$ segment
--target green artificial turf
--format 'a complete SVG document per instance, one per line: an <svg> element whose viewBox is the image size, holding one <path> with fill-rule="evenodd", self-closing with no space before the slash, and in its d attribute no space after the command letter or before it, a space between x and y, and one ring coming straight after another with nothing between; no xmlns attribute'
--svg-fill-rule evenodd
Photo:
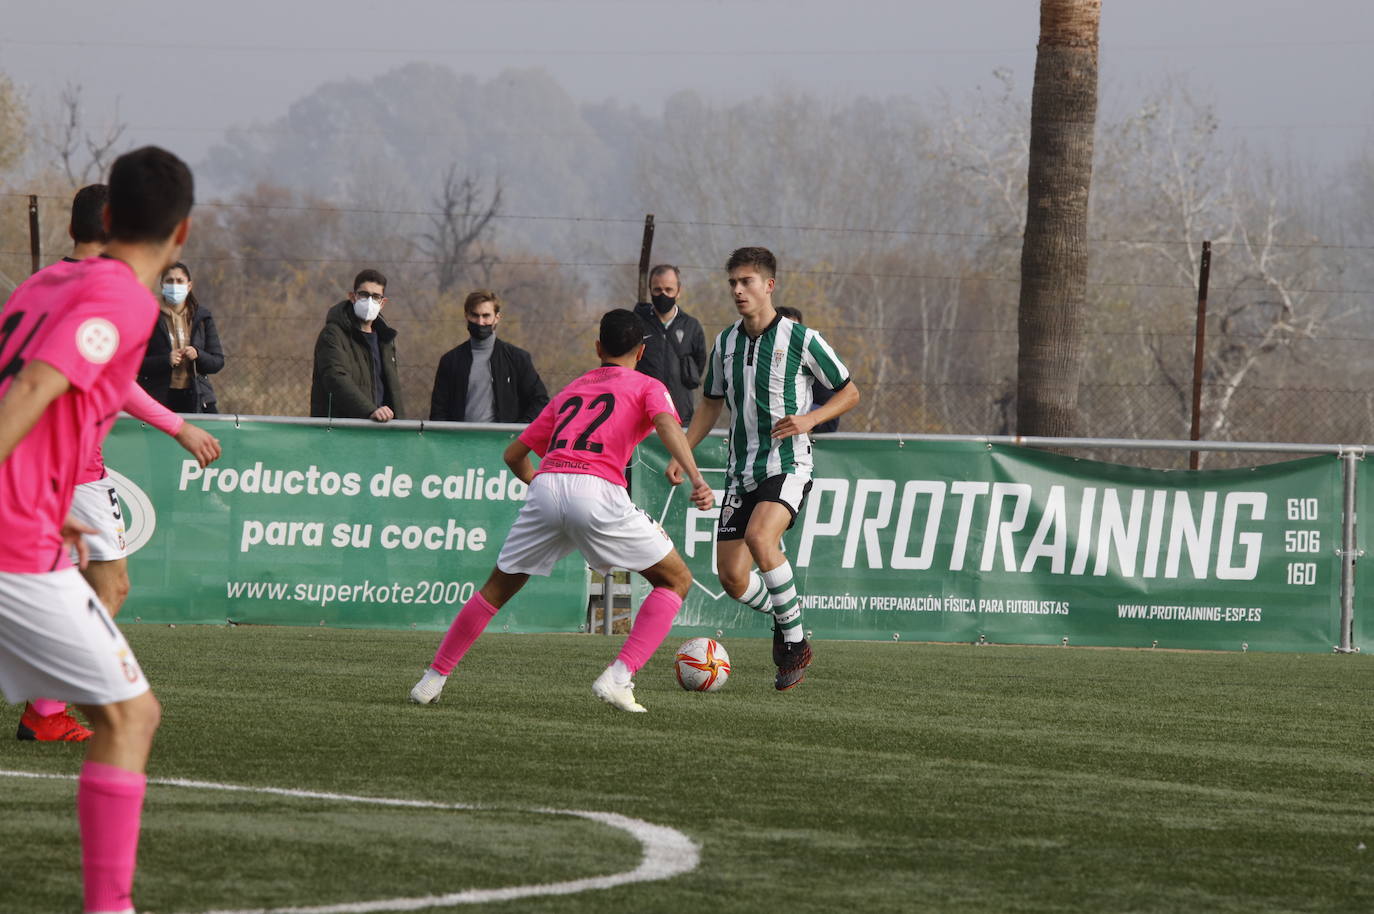
<svg viewBox="0 0 1374 914"><path fill-rule="evenodd" d="M481 810L416 809L156 785L149 788L135 897L143 914L335 904L578 879L633 870L640 847L630 835L586 819L537 812L543 808L612 812L679 829L700 846L700 866L684 876L565 896L452 907L446 910L558 911L1013 912L1084 911L1374 911L1374 849L1374 792L1370 705L1374 664L1364 656L1193 653L821 642L808 679L791 693L774 693L766 640L728 642L735 673L718 694L687 694L676 687L666 649L640 674L637 695L649 714L619 713L593 699L589 686L621 641L588 635L487 635L470 653L435 707L410 706L405 697L438 642L434 633L134 625L126 631L165 709L150 776L482 806ZM0 778L1 912L79 911L78 851L71 781ZM0 768L74 775L82 748L0 740Z"/></svg>

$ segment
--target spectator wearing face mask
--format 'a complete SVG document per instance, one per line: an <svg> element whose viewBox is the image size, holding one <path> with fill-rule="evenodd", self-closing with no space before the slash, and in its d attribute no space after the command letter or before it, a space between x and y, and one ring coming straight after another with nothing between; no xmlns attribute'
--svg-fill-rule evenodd
<svg viewBox="0 0 1374 914"><path fill-rule="evenodd" d="M497 338L496 333L501 317L501 300L495 291L478 289L467 296L464 306L469 339L443 355L438 365L431 400L430 419L438 421L516 423L530 423L550 400L545 387L534 366L529 352Z"/></svg>
<svg viewBox="0 0 1374 914"><path fill-rule="evenodd" d="M311 396L311 415L317 417L348 418L368 418L381 423L401 417L403 412L395 349L396 332L380 316L387 303L385 276L376 270L366 269L357 274L348 297L330 309L315 346Z"/></svg>
<svg viewBox="0 0 1374 914"><path fill-rule="evenodd" d="M183 262L176 262L162 273L159 300L162 312L150 338L137 381L151 396L168 409L178 413L218 413L216 395L208 377L224 368L225 357L211 310L197 300L189 270Z"/></svg>
<svg viewBox="0 0 1374 914"><path fill-rule="evenodd" d="M636 369L661 381L669 391L682 423L689 425L695 409L695 391L699 386L707 355L704 331L699 321L684 311L677 303L683 288L678 267L661 263L652 269L649 278L651 301L638 303L634 310L645 326L645 349Z"/></svg>

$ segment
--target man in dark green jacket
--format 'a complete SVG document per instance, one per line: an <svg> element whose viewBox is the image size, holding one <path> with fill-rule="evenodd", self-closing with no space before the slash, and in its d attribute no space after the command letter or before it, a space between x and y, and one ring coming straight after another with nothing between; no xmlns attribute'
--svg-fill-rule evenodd
<svg viewBox="0 0 1374 914"><path fill-rule="evenodd" d="M331 308L315 345L311 398L311 415L317 417L350 418L369 418L379 422L401 417L403 412L394 343L397 333L379 316L387 301L385 297L386 278L376 270L366 269L357 274L349 298Z"/></svg>

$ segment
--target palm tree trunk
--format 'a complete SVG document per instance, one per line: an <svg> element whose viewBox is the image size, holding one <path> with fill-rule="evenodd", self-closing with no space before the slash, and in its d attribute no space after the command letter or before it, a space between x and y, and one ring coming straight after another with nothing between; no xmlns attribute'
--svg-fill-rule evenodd
<svg viewBox="0 0 1374 914"><path fill-rule="evenodd" d="M1088 261L1087 240L1088 208L1097 99L1098 35L1101 0L1041 0L1041 22L1032 100L1027 213L1022 254L1018 330L1017 430L1022 435L1079 436L1078 388L1083 352L1082 338Z"/></svg>

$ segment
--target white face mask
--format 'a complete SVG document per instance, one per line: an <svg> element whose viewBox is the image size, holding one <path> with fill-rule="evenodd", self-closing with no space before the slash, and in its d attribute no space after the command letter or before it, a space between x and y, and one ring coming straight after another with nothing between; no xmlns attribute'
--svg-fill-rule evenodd
<svg viewBox="0 0 1374 914"><path fill-rule="evenodd" d="M381 309L381 303L380 299L359 294L353 303L354 314L363 322L370 322L376 319Z"/></svg>
<svg viewBox="0 0 1374 914"><path fill-rule="evenodd" d="M187 299L189 292L189 286L184 283L177 284L171 283L164 283L162 286L162 294L165 300L175 305L180 305Z"/></svg>

